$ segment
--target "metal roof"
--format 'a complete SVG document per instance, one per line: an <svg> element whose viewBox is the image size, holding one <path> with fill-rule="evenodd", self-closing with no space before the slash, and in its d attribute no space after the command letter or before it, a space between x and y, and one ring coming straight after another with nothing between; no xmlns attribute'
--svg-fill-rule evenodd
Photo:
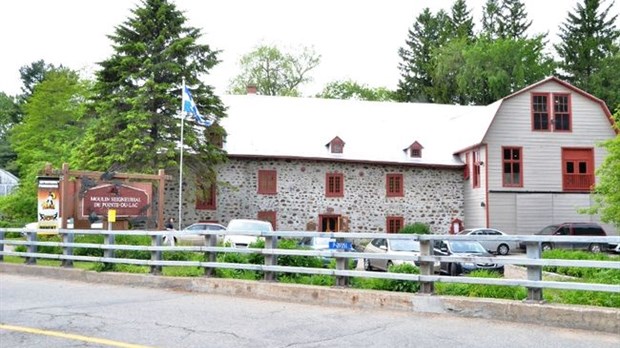
<svg viewBox="0 0 620 348"><path fill-rule="evenodd" d="M368 101L250 95L223 95L222 100L228 108L227 115L221 122L228 134L224 147L229 155L288 158L300 158L440 166L461 166L463 162L453 153L481 142L502 100L486 106L470 106L417 103L375 102ZM331 153L327 145L334 137L339 137L345 143L343 153L339 154ZM406 151L416 140L423 148L421 158L411 158Z"/></svg>

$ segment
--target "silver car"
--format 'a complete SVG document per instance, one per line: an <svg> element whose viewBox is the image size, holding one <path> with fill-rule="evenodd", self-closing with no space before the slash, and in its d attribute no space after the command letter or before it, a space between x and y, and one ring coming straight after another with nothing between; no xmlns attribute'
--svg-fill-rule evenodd
<svg viewBox="0 0 620 348"><path fill-rule="evenodd" d="M187 244L201 246L205 245L206 240L205 235L201 232L208 231L220 231L224 232L226 229L226 227L220 224L216 223L204 222L195 223L187 227L179 232L173 232L175 233L174 237L170 238L170 236L164 235L163 240L164 244L169 244L173 245L178 244ZM218 236L218 241L222 237Z"/></svg>
<svg viewBox="0 0 620 348"><path fill-rule="evenodd" d="M364 249L364 253L380 253L384 254L388 253L393 254L397 254L411 256L420 256L420 242L409 239L395 239L377 238L372 240ZM417 266L415 262L399 259L380 259L366 258L364 261L364 268L369 271L377 269L387 271L390 266L408 263ZM434 266L435 272L439 271L440 262L436 262Z"/></svg>
<svg viewBox="0 0 620 348"><path fill-rule="evenodd" d="M495 253L501 255L505 255L509 254L511 250L515 250L519 248L517 242L510 241L488 240L480 240L478 241L489 253ZM466 229L458 233L461 235L500 236L508 235L500 230L489 228L476 228L472 229Z"/></svg>

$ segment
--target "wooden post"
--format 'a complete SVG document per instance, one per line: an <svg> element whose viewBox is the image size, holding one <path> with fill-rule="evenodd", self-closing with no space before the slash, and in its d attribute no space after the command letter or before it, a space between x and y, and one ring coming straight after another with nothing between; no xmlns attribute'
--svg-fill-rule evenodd
<svg viewBox="0 0 620 348"><path fill-rule="evenodd" d="M61 233L62 242L65 244L72 244L74 241L74 234L72 233ZM73 246L71 245L66 245L62 247L63 253L63 255L68 257L72 257L73 255ZM72 268L73 266L73 260L69 259L63 259L61 263L61 267ZM63 224L65 224L66 223L64 217L63 220Z"/></svg>
<svg viewBox="0 0 620 348"><path fill-rule="evenodd" d="M35 232L27 232L27 240L29 243L33 243L37 241L37 231L33 231ZM36 253L37 251L37 245L29 244L27 248L27 252L30 253ZM26 257L25 263L31 265L37 264L36 263L36 258L34 257Z"/></svg>
<svg viewBox="0 0 620 348"><path fill-rule="evenodd" d="M162 237L161 233L156 235L152 235L151 238L151 246L155 246L159 247L162 246ZM162 258L162 254L163 254L161 250L154 250L152 251L151 252L151 261L160 261L164 258ZM150 273L154 275L161 275L163 270L161 265L153 265L151 266L150 267Z"/></svg>
<svg viewBox="0 0 620 348"><path fill-rule="evenodd" d="M540 259L542 254L541 249L541 244L538 242L526 242L526 256L531 259ZM527 287L527 297L526 302L530 302L541 303L543 300L543 295L542 288L534 287ZM527 265L527 279L531 281L542 281L542 266L532 265Z"/></svg>
<svg viewBox="0 0 620 348"><path fill-rule="evenodd" d="M348 258L340 257L336 257L336 270L348 270ZM346 276L336 276L336 280L335 285L338 286L344 287L348 286L348 277ZM341 244L345 243L345 242L344 238L337 238L336 241L337 244ZM343 251L345 249L335 249L339 251Z"/></svg>
<svg viewBox="0 0 620 348"><path fill-rule="evenodd" d="M265 239L265 244L264 249L275 249L277 246L277 238L273 236L266 236ZM277 255L269 254L271 255L265 255L265 266L271 266L277 264ZM276 281L276 272L266 271L264 274L264 281Z"/></svg>
<svg viewBox="0 0 620 348"><path fill-rule="evenodd" d="M420 256L433 256L433 246L430 240L420 240ZM434 275L434 262L420 261L420 275ZM429 294L429 295L434 293L434 282L420 282L420 288L419 292L423 294Z"/></svg>
<svg viewBox="0 0 620 348"><path fill-rule="evenodd" d="M219 237L215 234L208 234L210 235L205 235L205 245L208 247L213 247L217 245L217 237ZM205 254L205 261L208 262L216 262L217 260L216 255L217 257L216 252L211 251L207 251ZM207 277L213 277L215 274L215 268L211 267L205 267L204 270L204 275Z"/></svg>

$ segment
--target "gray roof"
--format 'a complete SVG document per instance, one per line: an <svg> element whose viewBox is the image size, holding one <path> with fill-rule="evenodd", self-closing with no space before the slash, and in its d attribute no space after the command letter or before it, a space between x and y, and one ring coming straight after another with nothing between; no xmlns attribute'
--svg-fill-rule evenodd
<svg viewBox="0 0 620 348"><path fill-rule="evenodd" d="M481 142L502 100L487 106L470 106L415 103L376 102L349 100L250 95L226 95L221 97L228 110L228 116L220 122L228 134L224 147L230 156L258 156L284 158L300 158L405 164L440 166L459 166L463 164L454 154L458 151ZM345 142L343 154L332 154L326 145L337 136ZM416 141L423 146L422 158L412 158L404 151Z"/></svg>

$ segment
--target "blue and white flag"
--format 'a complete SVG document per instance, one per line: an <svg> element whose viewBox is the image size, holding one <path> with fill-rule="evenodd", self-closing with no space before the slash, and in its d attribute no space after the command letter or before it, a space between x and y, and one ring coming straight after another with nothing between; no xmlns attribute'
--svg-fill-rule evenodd
<svg viewBox="0 0 620 348"><path fill-rule="evenodd" d="M203 126L208 127L212 125L213 122L214 121L200 114L190 92L189 88L185 85L182 92L182 103L183 107L182 111L187 113L191 115L196 123Z"/></svg>

